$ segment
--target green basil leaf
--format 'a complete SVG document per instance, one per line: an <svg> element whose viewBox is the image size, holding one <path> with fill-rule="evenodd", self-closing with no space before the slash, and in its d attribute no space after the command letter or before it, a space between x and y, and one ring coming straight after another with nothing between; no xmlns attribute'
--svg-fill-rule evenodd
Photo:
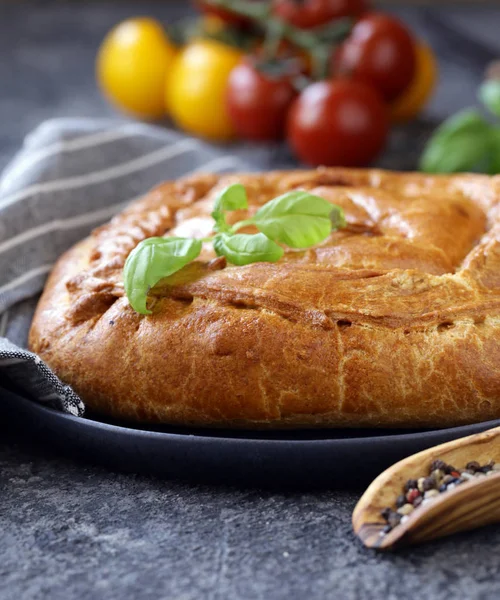
<svg viewBox="0 0 500 600"><path fill-rule="evenodd" d="M480 113L475 109L465 109L450 117L443 122L436 130L433 135L433 138L439 138L440 141L448 140L457 133L469 132L477 130L482 130L488 123Z"/></svg>
<svg viewBox="0 0 500 600"><path fill-rule="evenodd" d="M425 172L432 173L450 173L475 170L487 159L490 145L491 127L487 121L475 110L467 110L452 117L444 122L436 131L428 142L420 161L420 169Z"/></svg>
<svg viewBox="0 0 500 600"><path fill-rule="evenodd" d="M342 209L331 204L322 198L311 194L305 191L297 190L285 194L263 205L257 212L253 219L255 226L269 238L293 248L305 248L319 243L329 236L333 228L338 228L344 226L345 222Z"/></svg>
<svg viewBox="0 0 500 600"><path fill-rule="evenodd" d="M488 159L488 164L487 173L491 175L500 174L500 127L493 127L490 132L490 147Z"/></svg>
<svg viewBox="0 0 500 600"><path fill-rule="evenodd" d="M214 229L218 232L225 232L229 231L230 227L226 222L224 212L248 208L247 196L245 188L242 184L237 183L226 187L219 194L214 204L214 208L211 215L215 222L216 223Z"/></svg>
<svg viewBox="0 0 500 600"><path fill-rule="evenodd" d="M143 241L129 254L124 269L124 284L126 294L133 309L142 314L151 314L146 305L147 295L150 289L162 279L178 271L196 258L201 252L202 244L201 240L173 237L153 237Z"/></svg>
<svg viewBox="0 0 500 600"><path fill-rule="evenodd" d="M496 80L489 80L482 84L479 90L479 98L486 108L493 114L500 117L500 81Z"/></svg>
<svg viewBox="0 0 500 600"><path fill-rule="evenodd" d="M333 231L346 227L346 222L344 212L342 208L336 205L331 205L332 209L333 209L330 214L330 219Z"/></svg>
<svg viewBox="0 0 500 600"><path fill-rule="evenodd" d="M225 256L228 261L235 265L241 266L257 262L276 262L283 256L284 252L281 247L262 233L256 234L239 234L229 235L225 233L221 233L214 238L213 245L218 256Z"/></svg>

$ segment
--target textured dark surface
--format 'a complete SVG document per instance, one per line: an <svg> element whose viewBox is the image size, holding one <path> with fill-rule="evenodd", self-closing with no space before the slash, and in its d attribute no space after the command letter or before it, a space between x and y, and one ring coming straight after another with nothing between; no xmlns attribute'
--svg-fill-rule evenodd
<svg viewBox="0 0 500 600"><path fill-rule="evenodd" d="M114 473L61 458L49 449L31 442L3 422L0 427L0 599L76 598L145 599L297 598L400 598L404 597L497 599L500 595L499 557L500 531L499 526L458 536L397 555L378 555L363 549L351 533L350 516L360 491L334 491L318 493L291 493L198 486ZM60 4L15 2L0 7L0 166L20 144L24 135L43 119L59 116L108 116L113 114L101 99L94 85L92 66L95 49L104 32L119 19L140 12L171 18L184 14L186 4L113 2ZM414 168L419 146L432 123L459 108L474 103L475 90L488 61L500 55L500 7L414 8L399 12L438 50L443 78L423 121L396 133L381 165ZM284 159L278 151L276 162Z"/></svg>
<svg viewBox="0 0 500 600"><path fill-rule="evenodd" d="M0 595L1 599L76 598L141 599L168 598L195 600L200 598L293 599L330 597L344 599L420 597L437 599L458 598L497 599L500 595L500 581L498 575L499 527L478 531L394 555L378 555L361 547L351 532L350 516L359 493L346 491L289 494L224 488L193 487L173 482L117 474L63 460L6 435L0 446L0 459L2 495L0 514Z"/></svg>

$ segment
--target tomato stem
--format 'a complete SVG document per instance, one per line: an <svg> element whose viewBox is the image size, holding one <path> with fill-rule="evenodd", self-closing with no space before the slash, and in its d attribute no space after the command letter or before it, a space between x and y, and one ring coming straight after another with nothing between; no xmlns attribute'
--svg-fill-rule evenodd
<svg viewBox="0 0 500 600"><path fill-rule="evenodd" d="M311 51L311 55L313 64L313 79L318 80L326 79L329 74L330 59L332 48L324 44L320 44Z"/></svg>
<svg viewBox="0 0 500 600"><path fill-rule="evenodd" d="M207 0L206 3L216 7L223 8L235 14L257 21L265 21L270 16L271 10L271 2L260 2L256 3L248 0Z"/></svg>
<svg viewBox="0 0 500 600"><path fill-rule="evenodd" d="M284 24L280 19L270 18L265 31L264 51L264 55L267 60L272 60L277 58L281 41L282 41L285 33Z"/></svg>
<svg viewBox="0 0 500 600"><path fill-rule="evenodd" d="M265 33L264 53L267 59L276 59L281 41L285 39L297 47L309 53L313 61L315 78L322 79L328 75L329 58L335 45L344 40L349 34L353 25L353 20L349 18L341 18L310 30L301 29L293 26L279 17L272 15L272 2L255 3L248 0L205 0L208 4L229 10L234 13L251 19L263 29Z"/></svg>

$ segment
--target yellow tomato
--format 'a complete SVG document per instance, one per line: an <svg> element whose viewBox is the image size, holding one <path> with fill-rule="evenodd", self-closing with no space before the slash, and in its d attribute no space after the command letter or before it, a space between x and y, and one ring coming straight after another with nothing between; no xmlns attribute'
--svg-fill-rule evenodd
<svg viewBox="0 0 500 600"><path fill-rule="evenodd" d="M397 122L404 122L412 119L419 113L428 100L434 89L438 74L437 62L433 53L430 47L420 41L416 47L417 61L416 72L413 80L409 86L395 102L391 108L392 119Z"/></svg>
<svg viewBox="0 0 500 600"><path fill-rule="evenodd" d="M214 140L227 140L234 136L234 131L226 107L226 90L230 71L241 61L242 53L236 49L212 40L200 40L193 42L180 51L176 57L166 83L166 105L173 120L180 127L190 133Z"/></svg>
<svg viewBox="0 0 500 600"><path fill-rule="evenodd" d="M165 80L176 52L175 48L168 39L161 25L152 18L137 18L124 21L108 33L99 50L96 66L98 82L106 97L114 104L123 110L143 118L154 119L163 117L166 113L164 99Z"/></svg>

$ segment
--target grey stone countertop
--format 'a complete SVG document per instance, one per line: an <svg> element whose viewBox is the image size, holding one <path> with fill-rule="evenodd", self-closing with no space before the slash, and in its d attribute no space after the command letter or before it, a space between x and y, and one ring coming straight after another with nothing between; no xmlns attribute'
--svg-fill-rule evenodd
<svg viewBox="0 0 500 600"><path fill-rule="evenodd" d="M194 599L287 599L444 598L496 599L500 597L500 527L492 527L440 541L394 555L381 555L364 549L352 535L350 515L361 491L290 492L203 486L117 473L68 459L0 423L0 596L1 600L60 599ZM87 3L15 2L0 5L0 166L4 165L26 133L44 119L57 116L105 116L113 114L95 88L92 65L95 50L105 31L122 18L141 12L171 19L185 15L186 3L105 1ZM424 133L440 118L475 101L475 90L487 63L500 55L500 6L471 5L396 9L437 50L442 68L439 90L421 122L395 133L382 165L412 167Z"/></svg>

